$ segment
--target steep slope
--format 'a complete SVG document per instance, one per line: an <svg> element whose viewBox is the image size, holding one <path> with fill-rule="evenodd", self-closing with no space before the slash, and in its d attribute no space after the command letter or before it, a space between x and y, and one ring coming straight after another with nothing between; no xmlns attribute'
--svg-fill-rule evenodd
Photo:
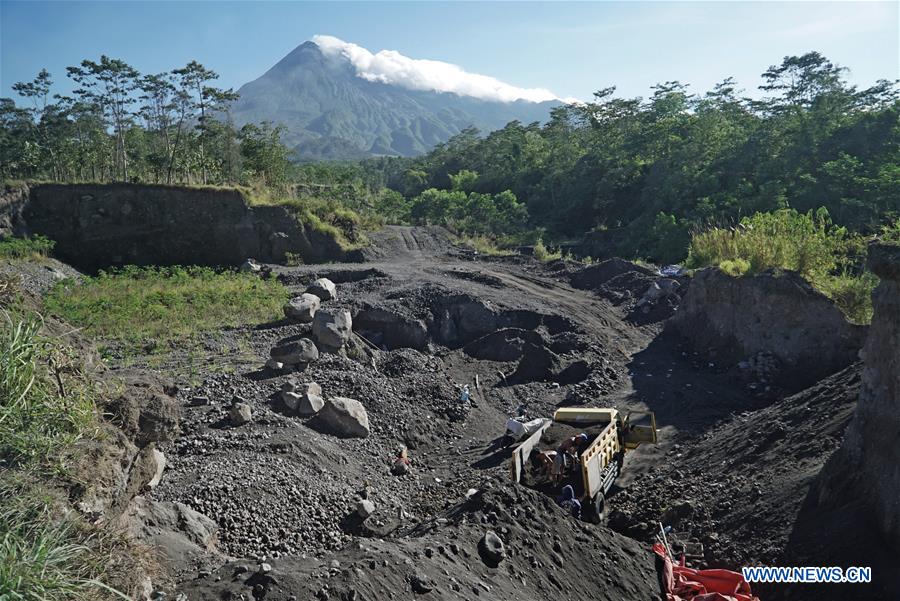
<svg viewBox="0 0 900 601"><path fill-rule="evenodd" d="M388 154L409 156L422 153L468 127L490 130L497 129L514 120L529 122L546 120L552 107L559 102L494 102L454 94L412 90L397 86L367 80L357 76L351 63L341 57L326 56L314 42L304 42L262 76L240 88L240 98L233 107L233 116L237 124L266 121L282 124L288 129L283 141L296 149L301 158L353 159L363 156Z"/></svg>

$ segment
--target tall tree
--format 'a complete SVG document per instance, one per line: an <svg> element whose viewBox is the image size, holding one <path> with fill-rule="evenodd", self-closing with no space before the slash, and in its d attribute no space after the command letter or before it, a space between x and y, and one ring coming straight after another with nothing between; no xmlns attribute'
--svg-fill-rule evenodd
<svg viewBox="0 0 900 601"><path fill-rule="evenodd" d="M123 61L102 55L99 62L84 60L79 67L67 67L67 74L81 87L73 93L87 101L96 103L107 116L114 133L116 141L115 165L123 181L128 181L128 154L126 146L126 130L130 126L132 117L131 106L137 101L131 93L137 88L139 75L138 71Z"/></svg>

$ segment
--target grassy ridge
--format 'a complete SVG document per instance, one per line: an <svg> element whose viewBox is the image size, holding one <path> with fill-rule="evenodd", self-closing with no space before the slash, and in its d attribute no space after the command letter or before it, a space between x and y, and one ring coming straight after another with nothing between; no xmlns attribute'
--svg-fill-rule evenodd
<svg viewBox="0 0 900 601"><path fill-rule="evenodd" d="M379 228L382 222L372 215L365 217L336 200L324 200L310 197L298 198L288 198L276 197L266 194L249 194L245 193L245 197L251 206L279 206L285 208L299 223L334 239L343 251L350 251L365 247L369 243L364 231Z"/></svg>
<svg viewBox="0 0 900 601"><path fill-rule="evenodd" d="M769 213L759 213L743 218L736 228L713 228L693 234L686 264L690 267L717 266L731 275L738 276L782 269L796 271L806 278L813 286L834 300L849 319L856 323L869 323L872 315L871 293L879 279L863 269L867 238L849 233L846 228L834 226L823 208L816 212L800 213L792 209L783 209Z"/></svg>

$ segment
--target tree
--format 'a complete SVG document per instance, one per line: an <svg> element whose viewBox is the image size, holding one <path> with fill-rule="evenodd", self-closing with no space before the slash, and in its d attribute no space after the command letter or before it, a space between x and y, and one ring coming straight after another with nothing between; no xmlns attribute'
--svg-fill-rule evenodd
<svg viewBox="0 0 900 601"><path fill-rule="evenodd" d="M50 139L47 123L56 107L49 101L51 88L53 83L49 72L45 68L41 70L32 82L16 82L12 87L21 97L28 98L32 103L32 109L27 109L29 117L28 122L34 135L33 140L34 144L48 152L51 158L55 179L61 179L61 171L56 151Z"/></svg>
<svg viewBox="0 0 900 601"><path fill-rule="evenodd" d="M128 181L128 155L126 145L126 131L131 124L132 113L129 107L137 101L131 94L137 88L139 72L123 61L102 55L99 63L84 59L79 67L67 67L67 75L82 87L73 92L85 101L97 104L106 115L113 129L116 141L115 165L123 181Z"/></svg>
<svg viewBox="0 0 900 601"><path fill-rule="evenodd" d="M208 168L206 152L206 146L211 131L210 120L216 112L225 110L230 103L239 97L233 90L223 90L206 84L217 79L219 75L196 61L192 61L183 68L174 70L172 73L179 78L181 93L180 101L187 106L198 110L196 130L198 130L199 156L202 172L202 182L207 184L208 176Z"/></svg>

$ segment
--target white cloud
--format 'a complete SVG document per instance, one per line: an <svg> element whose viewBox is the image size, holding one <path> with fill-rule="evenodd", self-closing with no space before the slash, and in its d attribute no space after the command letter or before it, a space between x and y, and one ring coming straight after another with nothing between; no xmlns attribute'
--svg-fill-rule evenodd
<svg viewBox="0 0 900 601"><path fill-rule="evenodd" d="M316 35L312 39L326 56L342 56L354 66L357 76L370 81L401 86L409 89L445 92L487 100L506 102L521 100L536 102L561 99L548 90L540 88L518 88L492 77L468 72L456 65L439 61L409 58L396 51L382 50L374 54L365 48L330 36Z"/></svg>

